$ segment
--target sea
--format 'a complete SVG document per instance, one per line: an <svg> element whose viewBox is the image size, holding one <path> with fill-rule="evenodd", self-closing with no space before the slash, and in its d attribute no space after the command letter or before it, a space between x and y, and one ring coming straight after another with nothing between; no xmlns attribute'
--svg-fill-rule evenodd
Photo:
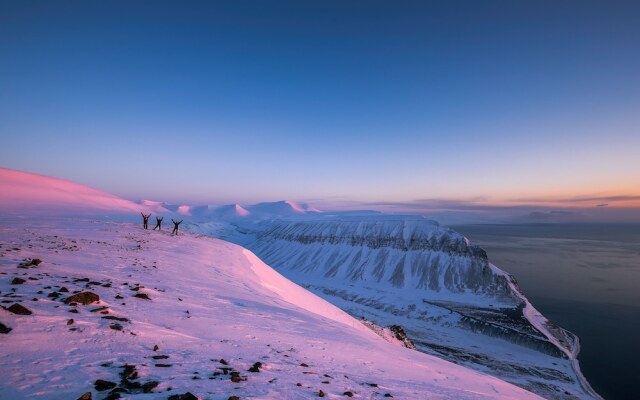
<svg viewBox="0 0 640 400"><path fill-rule="evenodd" d="M582 372L595 390L606 400L640 400L640 224L586 224L504 224L458 225L450 227L487 251L490 262L514 276L523 292L538 310L556 324L578 335L581 345L579 359Z"/></svg>

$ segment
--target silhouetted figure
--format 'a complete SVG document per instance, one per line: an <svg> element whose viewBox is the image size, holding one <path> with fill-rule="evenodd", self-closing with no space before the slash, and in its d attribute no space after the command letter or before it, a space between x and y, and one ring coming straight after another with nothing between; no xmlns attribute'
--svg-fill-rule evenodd
<svg viewBox="0 0 640 400"><path fill-rule="evenodd" d="M149 218L151 215L151 213L147 215L146 215L142 213L141 214L143 218L143 227L144 229L148 229L148 222Z"/></svg>
<svg viewBox="0 0 640 400"><path fill-rule="evenodd" d="M156 226L152 229L154 230L159 229L157 230L161 230L161 225L163 218L164 217L156 217Z"/></svg>
<svg viewBox="0 0 640 400"><path fill-rule="evenodd" d="M177 221L176 221L172 219L173 224L174 222L174 227L172 232L172 236L173 234L177 235L178 234L179 224L183 222L183 220Z"/></svg>

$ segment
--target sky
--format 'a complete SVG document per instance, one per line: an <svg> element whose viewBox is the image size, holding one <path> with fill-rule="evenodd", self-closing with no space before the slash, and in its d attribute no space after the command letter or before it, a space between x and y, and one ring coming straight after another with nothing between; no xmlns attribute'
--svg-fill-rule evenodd
<svg viewBox="0 0 640 400"><path fill-rule="evenodd" d="M601 213L640 219L640 2L546 1L262 1L204 2L124 1L0 1L0 166L68 179L127 198L203 204L246 203L292 199L332 208L472 212L503 210L546 220L577 208L582 214Z"/></svg>

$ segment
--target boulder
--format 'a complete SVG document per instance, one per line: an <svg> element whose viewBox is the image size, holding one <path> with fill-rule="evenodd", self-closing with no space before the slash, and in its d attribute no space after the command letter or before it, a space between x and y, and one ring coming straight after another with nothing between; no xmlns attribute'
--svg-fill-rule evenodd
<svg viewBox="0 0 640 400"><path fill-rule="evenodd" d="M7 326L2 323L0 323L0 334L7 334L13 329Z"/></svg>
<svg viewBox="0 0 640 400"><path fill-rule="evenodd" d="M18 303L15 303L6 309L9 311L15 314L22 315L31 315L32 311Z"/></svg>
<svg viewBox="0 0 640 400"><path fill-rule="evenodd" d="M96 302L100 299L98 295L92 292L88 291L84 291L73 295L65 299L64 302L65 304L76 303L80 303L86 305Z"/></svg>

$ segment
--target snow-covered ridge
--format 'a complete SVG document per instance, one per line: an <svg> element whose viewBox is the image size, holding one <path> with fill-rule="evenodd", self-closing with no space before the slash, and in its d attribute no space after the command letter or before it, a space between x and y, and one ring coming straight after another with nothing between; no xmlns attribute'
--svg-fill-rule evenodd
<svg viewBox="0 0 640 400"><path fill-rule="evenodd" d="M18 215L22 214L35 215L92 215L108 213L112 215L117 214L136 214L140 212L148 212L150 208L86 186L56 178L13 170L0 167L0 187L2 191L0 198L0 213Z"/></svg>

